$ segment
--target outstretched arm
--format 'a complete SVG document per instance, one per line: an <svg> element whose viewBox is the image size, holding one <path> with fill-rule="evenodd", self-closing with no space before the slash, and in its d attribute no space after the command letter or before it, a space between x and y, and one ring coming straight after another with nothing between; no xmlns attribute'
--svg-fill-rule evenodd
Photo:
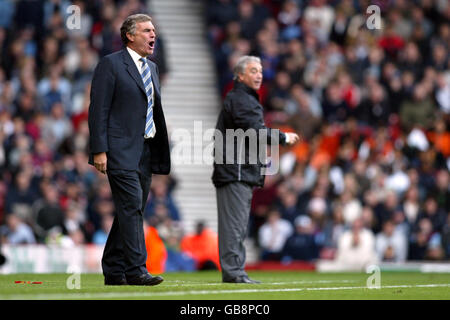
<svg viewBox="0 0 450 320"><path fill-rule="evenodd" d="M263 123L263 116L261 111L254 107L250 104L244 103L240 101L234 101L231 112L233 119L235 123L238 127L243 129L244 131L251 128L257 130L263 129L267 130L267 140L270 145L271 141L271 129L266 127ZM299 141L299 136L295 133L284 133L279 130L279 140L281 145L293 145Z"/></svg>

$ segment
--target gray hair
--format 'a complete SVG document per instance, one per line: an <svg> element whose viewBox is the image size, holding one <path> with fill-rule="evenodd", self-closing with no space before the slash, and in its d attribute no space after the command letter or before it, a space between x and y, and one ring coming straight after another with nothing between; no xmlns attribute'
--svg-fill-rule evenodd
<svg viewBox="0 0 450 320"><path fill-rule="evenodd" d="M136 23L143 22L152 21L151 17L145 14L135 14L128 16L123 23L120 29L121 36L122 42L126 45L128 44L129 40L127 37L127 33L134 35L136 31Z"/></svg>
<svg viewBox="0 0 450 320"><path fill-rule="evenodd" d="M247 55L239 58L236 64L233 69L233 80L237 80L239 74L243 74L244 73L248 63L254 62L257 63L261 64L261 60L259 57L253 56L247 56Z"/></svg>

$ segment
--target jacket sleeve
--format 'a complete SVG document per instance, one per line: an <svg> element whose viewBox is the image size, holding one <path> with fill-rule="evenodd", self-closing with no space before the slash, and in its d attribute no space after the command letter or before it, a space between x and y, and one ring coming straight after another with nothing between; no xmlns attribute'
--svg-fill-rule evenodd
<svg viewBox="0 0 450 320"><path fill-rule="evenodd" d="M88 121L90 136L90 151L94 154L108 151L108 147L107 130L109 113L111 106L114 92L115 78L112 64L110 60L104 57L97 66L94 72L91 88Z"/></svg>
<svg viewBox="0 0 450 320"><path fill-rule="evenodd" d="M272 129L265 126L263 116L262 109L250 101L250 99L232 99L231 104L231 115L233 119L234 124L245 131L251 128L255 130L259 133L259 129L265 129L267 133L267 142L270 146L271 142L272 134L275 133ZM286 144L286 135L278 129L279 137L279 142L282 146Z"/></svg>

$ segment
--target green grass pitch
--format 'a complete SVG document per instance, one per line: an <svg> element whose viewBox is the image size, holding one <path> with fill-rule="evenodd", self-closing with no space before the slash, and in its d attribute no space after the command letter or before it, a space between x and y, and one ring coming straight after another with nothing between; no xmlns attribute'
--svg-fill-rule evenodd
<svg viewBox="0 0 450 320"><path fill-rule="evenodd" d="M70 274L24 274L0 275L0 300L21 300L36 299L40 300L79 299L97 300L108 299L129 299L138 300L142 299L165 300L173 299L178 300L280 300L325 299L329 300L342 299L380 299L384 300L401 299L450 299L450 274L403 272L381 272L381 289L367 289L366 284L370 274L360 273L325 273L282 271L278 272L254 271L249 273L250 277L262 281L262 283L253 285L243 284L227 284L221 283L220 272L172 273L163 274L165 280L162 284L153 287L127 286L116 287L103 285L103 276L99 274L80 274L80 289L68 289L67 282ZM16 280L23 281L42 281L42 284L15 284Z"/></svg>

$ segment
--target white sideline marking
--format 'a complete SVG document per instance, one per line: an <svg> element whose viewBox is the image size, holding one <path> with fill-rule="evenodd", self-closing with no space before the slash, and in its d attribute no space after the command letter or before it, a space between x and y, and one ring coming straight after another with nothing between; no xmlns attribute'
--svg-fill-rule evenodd
<svg viewBox="0 0 450 320"><path fill-rule="evenodd" d="M285 292L318 291L366 289L368 288L365 286L355 286L351 287L339 287L305 288L255 289L218 290L198 290L180 291L158 292L116 292L94 293L43 294L32 295L31 293L28 295L20 294L22 295L2 296L0 294L0 300L25 300L29 299L38 300L79 299L89 299L112 298L126 298L130 297L134 298L145 297L185 296L190 295L232 294L243 293ZM410 288L425 288L450 287L450 284L425 284L421 285L396 285L382 286L381 289Z"/></svg>
<svg viewBox="0 0 450 320"><path fill-rule="evenodd" d="M276 285L297 284L304 284L325 283L346 283L357 282L357 280L318 280L316 281L303 281L281 282L269 282L267 283L265 282L262 284L267 285ZM177 284L166 284L165 287L178 287L182 286L184 287L193 285L212 286L222 285L225 283L221 282L210 283L194 282L187 282L179 281L179 283Z"/></svg>

